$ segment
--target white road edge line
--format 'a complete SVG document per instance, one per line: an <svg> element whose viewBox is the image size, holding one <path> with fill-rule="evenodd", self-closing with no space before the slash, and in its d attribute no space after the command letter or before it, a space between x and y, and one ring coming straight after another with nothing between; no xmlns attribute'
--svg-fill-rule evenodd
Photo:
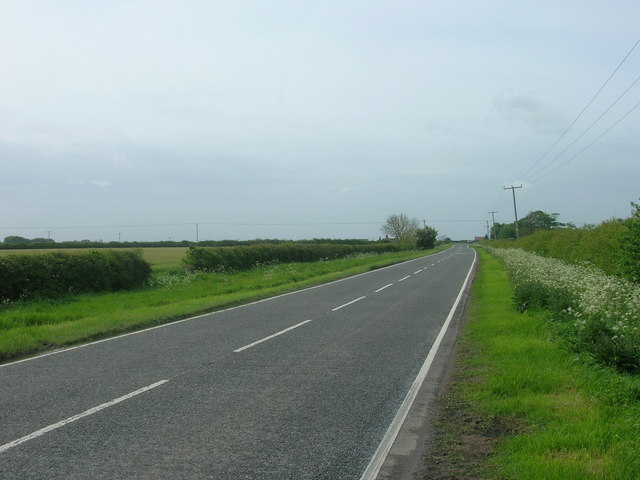
<svg viewBox="0 0 640 480"><path fill-rule="evenodd" d="M389 283L391 284L388 284L376 290L375 289L375 293L378 293L387 288L393 285L393 283Z"/></svg>
<svg viewBox="0 0 640 480"><path fill-rule="evenodd" d="M98 412L130 398L167 383L170 380L162 380L157 382L125 395L97 406L61 421L38 430L16 440L0 446L0 453L4 452L18 445L36 438L61 427Z"/></svg>
<svg viewBox="0 0 640 480"><path fill-rule="evenodd" d="M378 474L400 430L417 395L429 371L441 343L446 333L468 283L476 261L476 253L474 249L474 259L463 284L453 305L430 350L424 363L393 420L360 480L374 480Z"/></svg>
<svg viewBox="0 0 640 480"><path fill-rule="evenodd" d="M330 311L336 311L347 306L352 304L365 298L366 298L366 294L365 296L362 296L344 304L334 308Z"/></svg>
<svg viewBox="0 0 640 480"><path fill-rule="evenodd" d="M410 278L411 275L408 275L398 280L398 282L401 282L409 278Z"/></svg>
<svg viewBox="0 0 640 480"><path fill-rule="evenodd" d="M312 321L311 319L305 321L300 323L278 332L274 334L259 340L240 348L233 351L234 353L238 353L248 349L259 344L274 338L290 331Z"/></svg>

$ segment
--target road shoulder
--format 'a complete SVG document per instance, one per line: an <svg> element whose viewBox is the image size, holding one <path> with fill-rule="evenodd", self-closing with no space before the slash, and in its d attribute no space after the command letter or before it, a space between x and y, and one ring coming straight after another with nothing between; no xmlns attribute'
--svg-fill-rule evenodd
<svg viewBox="0 0 640 480"><path fill-rule="evenodd" d="M463 294L464 301L459 305L434 359L431 369L420 390L376 478L378 480L413 480L417 478L422 478L420 472L424 472L426 453L431 451L436 429L440 419L440 400L447 394L454 372L456 345L460 332L463 327L466 315L466 308L470 290L473 282L469 281Z"/></svg>

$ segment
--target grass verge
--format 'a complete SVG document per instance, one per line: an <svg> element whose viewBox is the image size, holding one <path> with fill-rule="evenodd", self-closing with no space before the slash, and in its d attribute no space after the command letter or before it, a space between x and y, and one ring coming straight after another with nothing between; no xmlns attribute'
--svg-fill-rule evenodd
<svg viewBox="0 0 640 480"><path fill-rule="evenodd" d="M467 323L459 343L456 368L449 391L441 398L436 438L425 460L425 479L469 479L473 478L520 479L640 479L640 378L595 365L588 357L571 354L557 338L545 312L519 314L513 310L511 285L501 262L480 249L480 263L469 306Z"/></svg>
<svg viewBox="0 0 640 480"><path fill-rule="evenodd" d="M141 290L75 296L60 300L44 300L4 305L0 307L0 362L45 350L106 337L203 313L335 280L440 251L449 247L440 247L429 251L400 252L380 255L358 255L353 257L323 262L269 265L238 273L209 273L191 274L163 269L154 276L153 286Z"/></svg>

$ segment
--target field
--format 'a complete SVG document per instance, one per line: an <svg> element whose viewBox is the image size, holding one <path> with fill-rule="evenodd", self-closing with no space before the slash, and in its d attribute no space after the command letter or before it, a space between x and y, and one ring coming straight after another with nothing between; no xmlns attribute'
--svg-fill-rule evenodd
<svg viewBox="0 0 640 480"><path fill-rule="evenodd" d="M449 247L444 246L426 251L407 251L383 254L360 254L337 260L317 262L265 265L248 271L232 273L187 273L179 268L183 248L150 249L155 269L149 285L144 289L98 294L77 295L58 300L38 300L10 303L0 306L0 361L44 350L104 337L166 322L330 281L440 251Z"/></svg>

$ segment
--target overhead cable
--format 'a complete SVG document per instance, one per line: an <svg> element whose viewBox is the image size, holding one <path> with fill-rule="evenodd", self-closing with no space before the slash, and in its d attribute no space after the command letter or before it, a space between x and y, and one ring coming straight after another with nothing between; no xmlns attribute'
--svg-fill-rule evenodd
<svg viewBox="0 0 640 480"><path fill-rule="evenodd" d="M636 47L640 42L640 38L639 38L611 74L589 101L578 115L551 146L546 152L535 161L533 165L517 178L523 178L541 162L558 144L566 135L569 131L599 95L616 73L626 61Z"/></svg>

